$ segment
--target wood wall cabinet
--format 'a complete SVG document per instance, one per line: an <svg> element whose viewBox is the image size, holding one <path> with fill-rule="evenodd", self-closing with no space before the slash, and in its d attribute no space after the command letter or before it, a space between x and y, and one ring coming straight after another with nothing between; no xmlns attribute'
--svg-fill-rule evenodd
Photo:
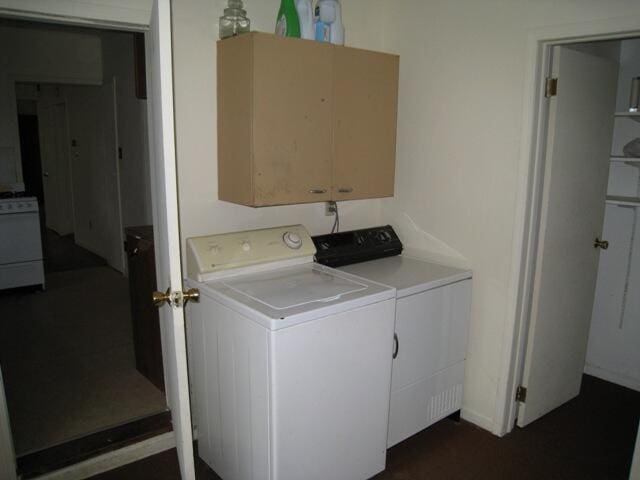
<svg viewBox="0 0 640 480"><path fill-rule="evenodd" d="M393 195L394 180L399 56L392 55L255 32L218 42L218 187L220 200L256 207L262 206L385 197Z"/></svg>

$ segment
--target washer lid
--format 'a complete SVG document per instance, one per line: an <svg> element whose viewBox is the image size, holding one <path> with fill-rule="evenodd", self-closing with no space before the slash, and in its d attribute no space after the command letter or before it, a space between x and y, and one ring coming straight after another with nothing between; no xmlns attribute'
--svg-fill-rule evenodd
<svg viewBox="0 0 640 480"><path fill-rule="evenodd" d="M231 276L203 283L197 282L193 284L201 289L201 294L211 296L231 308L251 318L273 331L307 321L342 312L385 300L395 298L395 289L369 280L314 263L300 265L276 268L271 270Z"/></svg>
<svg viewBox="0 0 640 480"><path fill-rule="evenodd" d="M325 303L338 300L346 295L364 291L368 288L366 284L356 280L336 275L327 271L310 268L296 269L281 269L248 276L234 277L220 281L231 289L275 310L283 310L318 303Z"/></svg>

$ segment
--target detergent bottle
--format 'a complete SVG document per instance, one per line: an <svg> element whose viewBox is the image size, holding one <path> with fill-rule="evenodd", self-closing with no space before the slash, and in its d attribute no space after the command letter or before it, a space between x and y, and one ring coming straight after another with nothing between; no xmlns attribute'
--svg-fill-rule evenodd
<svg viewBox="0 0 640 480"><path fill-rule="evenodd" d="M289 37L300 37L300 26L299 19L294 0L282 0L278 13L275 32L277 35Z"/></svg>
<svg viewBox="0 0 640 480"><path fill-rule="evenodd" d="M314 31L313 22L314 18L312 4L312 0L296 0L296 9L298 14L300 26L301 38L313 40L314 38Z"/></svg>

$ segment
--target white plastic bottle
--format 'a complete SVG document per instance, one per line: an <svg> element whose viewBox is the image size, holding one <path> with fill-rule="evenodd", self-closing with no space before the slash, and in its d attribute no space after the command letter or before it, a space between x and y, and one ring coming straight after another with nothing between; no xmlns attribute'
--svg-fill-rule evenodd
<svg viewBox="0 0 640 480"><path fill-rule="evenodd" d="M312 0L296 0L296 8L299 18L301 38L313 40L314 36L313 19L313 15Z"/></svg>
<svg viewBox="0 0 640 480"><path fill-rule="evenodd" d="M344 45L344 27L342 22L341 5L339 0L319 0L316 6L315 31L315 39L318 41L330 42L334 44Z"/></svg>

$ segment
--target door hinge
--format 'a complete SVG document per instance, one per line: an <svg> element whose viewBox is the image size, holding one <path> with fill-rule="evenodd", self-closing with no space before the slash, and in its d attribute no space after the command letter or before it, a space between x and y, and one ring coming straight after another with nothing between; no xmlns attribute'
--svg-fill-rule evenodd
<svg viewBox="0 0 640 480"><path fill-rule="evenodd" d="M516 388L516 393L515 400L518 402L525 403L526 401L527 391L526 387L520 386Z"/></svg>
<svg viewBox="0 0 640 480"><path fill-rule="evenodd" d="M557 95L557 85L558 79L556 78L550 77L546 79L545 84L545 97L548 98L553 97Z"/></svg>

